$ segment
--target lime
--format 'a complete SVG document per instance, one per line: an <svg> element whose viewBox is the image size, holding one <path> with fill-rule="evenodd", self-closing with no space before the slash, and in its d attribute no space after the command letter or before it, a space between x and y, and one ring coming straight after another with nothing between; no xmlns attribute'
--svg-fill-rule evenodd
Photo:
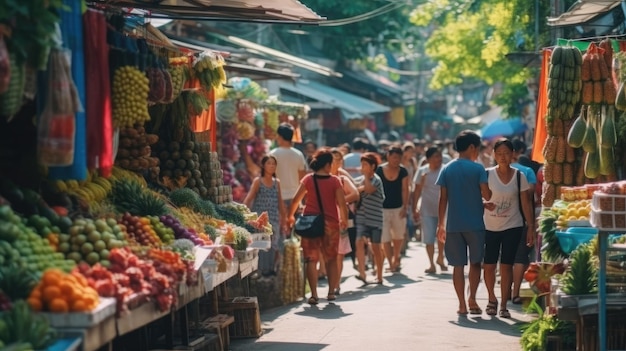
<svg viewBox="0 0 626 351"><path fill-rule="evenodd" d="M94 251L100 252L101 251L105 249L106 249L106 243L102 240L98 240L94 242L93 247Z"/></svg>
<svg viewBox="0 0 626 351"><path fill-rule="evenodd" d="M94 252L91 252L86 256L85 261L91 265L93 265L98 262L100 261L100 257L98 253Z"/></svg>
<svg viewBox="0 0 626 351"><path fill-rule="evenodd" d="M92 252L93 252L94 248L93 244L88 242L82 244L80 251L85 255L87 255Z"/></svg>

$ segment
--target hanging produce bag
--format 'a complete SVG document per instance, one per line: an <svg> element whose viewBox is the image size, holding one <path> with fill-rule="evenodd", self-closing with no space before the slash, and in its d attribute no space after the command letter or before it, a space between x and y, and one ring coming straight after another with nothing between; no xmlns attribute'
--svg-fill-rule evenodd
<svg viewBox="0 0 626 351"><path fill-rule="evenodd" d="M73 163L74 155L75 125L75 113L81 111L82 107L74 84L71 75L67 52L60 50L53 50L50 55L48 69L48 80L47 95L44 109L38 123L38 150L41 163L48 166L67 166Z"/></svg>
<svg viewBox="0 0 626 351"><path fill-rule="evenodd" d="M289 303L300 300L304 295L304 276L301 258L300 242L292 232L291 238L284 241L284 246L280 270L281 284L282 282L281 296L284 303Z"/></svg>

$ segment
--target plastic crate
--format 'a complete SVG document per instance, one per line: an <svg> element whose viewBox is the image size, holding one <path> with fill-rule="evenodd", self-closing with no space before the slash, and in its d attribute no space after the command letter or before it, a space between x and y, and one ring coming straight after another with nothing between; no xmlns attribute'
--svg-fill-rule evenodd
<svg viewBox="0 0 626 351"><path fill-rule="evenodd" d="M233 324L230 325L230 334L231 338L257 338L261 336L263 332L261 325L260 312L257 297L237 297L219 306L221 311L233 315L235 320Z"/></svg>
<svg viewBox="0 0 626 351"><path fill-rule="evenodd" d="M590 221L593 226L601 230L606 231L613 231L626 232L626 212L622 211L622 212L599 210L593 207L590 216Z"/></svg>
<svg viewBox="0 0 626 351"><path fill-rule="evenodd" d="M596 191L593 195L592 203L592 207L597 210L602 212L606 211L613 212L626 212L626 195L608 194L603 193Z"/></svg>

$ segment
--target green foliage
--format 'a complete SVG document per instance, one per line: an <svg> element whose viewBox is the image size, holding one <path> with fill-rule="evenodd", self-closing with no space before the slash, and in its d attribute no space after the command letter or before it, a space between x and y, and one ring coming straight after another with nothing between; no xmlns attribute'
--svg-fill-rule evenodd
<svg viewBox="0 0 626 351"><path fill-rule="evenodd" d="M541 351L545 350L547 337L551 335L559 335L563 336L565 343L571 346L572 342L572 333L575 338L575 325L572 323L558 320L556 316L546 314L536 301L537 297L535 296L525 311L530 314L534 313L538 313L538 318L528 323L523 323L520 328L522 335L520 339L520 343L524 351Z"/></svg>
<svg viewBox="0 0 626 351"><path fill-rule="evenodd" d="M581 295L594 293L597 289L597 271L592 259L592 246L588 244L581 245L570 254L570 266L568 270L562 278L563 287L562 288L565 293L569 295Z"/></svg>
<svg viewBox="0 0 626 351"><path fill-rule="evenodd" d="M8 25L12 32L10 38L7 39L7 46L10 52L15 54L18 64L26 63L35 68L45 68L49 51L49 49L53 44L52 38L55 31L55 25L59 22L60 18L59 12L65 10L62 0L4 0L0 2L0 22Z"/></svg>
<svg viewBox="0 0 626 351"><path fill-rule="evenodd" d="M550 45L549 31L544 20L549 14L549 2L540 1L539 19L535 18L535 1L519 0L486 0L482 1L468 0L433 0L417 6L411 14L411 22L416 25L432 32L425 45L425 52L435 64L434 75L430 83L432 89L439 90L452 85L459 85L472 80L478 80L490 85L499 82L504 83L504 93L495 103L505 107L509 115L519 115L519 103L526 99L528 94L525 85L526 79L539 73L510 61L505 56L510 53L525 51L535 52L536 39L540 47ZM540 20L539 38L535 38L535 20Z"/></svg>

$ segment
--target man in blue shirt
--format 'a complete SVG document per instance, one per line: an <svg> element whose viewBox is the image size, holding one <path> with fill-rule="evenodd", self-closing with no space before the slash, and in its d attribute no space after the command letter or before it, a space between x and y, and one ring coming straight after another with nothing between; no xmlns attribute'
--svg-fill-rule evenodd
<svg viewBox="0 0 626 351"><path fill-rule="evenodd" d="M475 162L479 154L481 139L475 132L468 130L458 133L455 142L456 150L459 154L458 158L445 165L438 178L436 184L440 186L440 195L438 211L438 227L437 232L438 240L445 243L444 248L447 260L453 268L453 283L459 303L458 315L472 314L481 314L482 312L476 301L476 294L480 280L482 262L484 253L485 227L483 219L484 209L483 201L489 201L492 194L487 184L487 177L484 167L480 164ZM468 264L468 250L469 252L469 293L467 305L465 301L465 285L464 266Z"/></svg>

